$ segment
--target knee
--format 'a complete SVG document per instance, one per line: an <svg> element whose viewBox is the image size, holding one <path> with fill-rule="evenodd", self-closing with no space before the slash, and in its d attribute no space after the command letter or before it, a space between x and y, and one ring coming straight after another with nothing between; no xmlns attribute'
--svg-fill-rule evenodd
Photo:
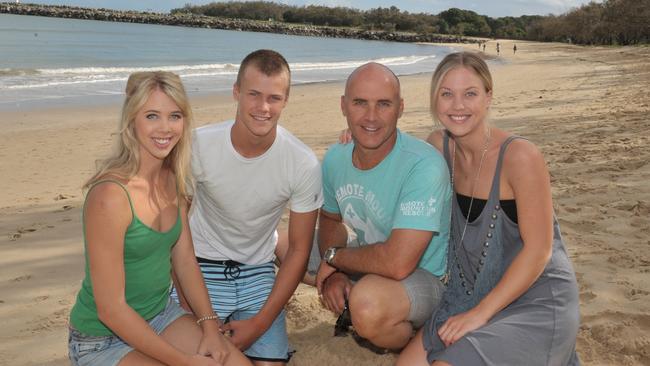
<svg viewBox="0 0 650 366"><path fill-rule="evenodd" d="M381 333L381 329L387 322L385 311L385 306L382 305L377 297L373 296L370 291L366 291L361 282L354 286L350 294L349 301L349 306L352 322L355 330L361 337L370 339Z"/></svg>

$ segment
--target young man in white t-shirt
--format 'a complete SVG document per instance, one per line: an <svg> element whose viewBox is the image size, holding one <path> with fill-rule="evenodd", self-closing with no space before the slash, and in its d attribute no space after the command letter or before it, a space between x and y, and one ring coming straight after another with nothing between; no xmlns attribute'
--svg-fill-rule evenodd
<svg viewBox="0 0 650 366"><path fill-rule="evenodd" d="M278 124L279 117L288 100L290 85L290 71L287 62L279 53L269 50L258 50L248 55L242 62L232 93L238 105L235 120L197 128L193 135L192 169L197 184L190 214L190 224L196 255L204 276L215 311L226 324L221 328L231 332L231 341L257 365L282 365L288 361L292 352L288 344L284 308L304 274L311 246L318 209L322 205L321 172L317 158L311 149ZM278 236L276 229L287 203L290 209L287 250L276 276L273 262Z"/></svg>

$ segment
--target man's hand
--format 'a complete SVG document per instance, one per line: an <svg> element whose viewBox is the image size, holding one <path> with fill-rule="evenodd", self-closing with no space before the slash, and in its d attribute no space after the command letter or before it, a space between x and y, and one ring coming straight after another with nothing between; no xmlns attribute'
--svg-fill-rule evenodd
<svg viewBox="0 0 650 366"><path fill-rule="evenodd" d="M222 326L224 332L230 332L230 340L234 346L243 351L249 348L266 330L255 317L244 320L232 320Z"/></svg>
<svg viewBox="0 0 650 366"><path fill-rule="evenodd" d="M343 272L335 272L328 277L323 283L321 295L321 300L326 307L331 311L337 314L341 314L345 306L345 300L349 295L352 286L351 282Z"/></svg>

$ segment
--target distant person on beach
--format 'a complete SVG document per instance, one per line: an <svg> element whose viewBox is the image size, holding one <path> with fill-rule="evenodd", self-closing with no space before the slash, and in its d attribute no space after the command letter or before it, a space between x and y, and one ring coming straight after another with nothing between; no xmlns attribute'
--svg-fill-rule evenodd
<svg viewBox="0 0 650 366"><path fill-rule="evenodd" d="M85 277L70 315L69 356L73 365L245 365L250 363L220 332L194 253L187 221L191 111L185 91L178 76L168 72L141 72L132 74L128 79L119 132L118 148L112 156L101 163L96 173L84 186L88 190L83 210L83 227L86 255ZM170 298L171 273L173 269L197 318L188 314Z"/></svg>
<svg viewBox="0 0 650 366"><path fill-rule="evenodd" d="M497 41L496 46L496 50L498 56L500 53L500 45Z"/></svg>
<svg viewBox="0 0 650 366"><path fill-rule="evenodd" d="M486 42L484 42L482 46L483 52L485 52L486 44Z"/></svg>
<svg viewBox="0 0 650 366"><path fill-rule="evenodd" d="M441 305L400 355L397 365L579 365L575 347L579 324L579 299L576 278L561 238L559 227L553 211L549 173L540 150L529 141L492 126L487 120L494 86L488 67L478 54L466 52L449 54L440 62L432 78L430 99L432 116L444 129L433 131L427 140L443 153L448 165L454 190L451 219L451 235L448 260L449 280Z"/></svg>
<svg viewBox="0 0 650 366"><path fill-rule="evenodd" d="M356 333L380 348L400 350L436 308L444 290L441 278L446 272L446 258L450 209L450 190L448 170L441 155L428 144L396 129L403 110L399 80L391 70L381 64L369 63L354 70L347 80L341 106L354 142L350 144L337 144L330 147L323 160L323 180L324 202L319 217L318 242L322 257L315 281L324 306L339 315L349 310ZM346 225L355 233L357 239L349 240Z"/></svg>
<svg viewBox="0 0 650 366"><path fill-rule="evenodd" d="M281 113L288 101L291 75L288 63L283 56L273 50L258 50L247 55L241 63L233 90L237 108L234 120L203 126L195 130L192 153L192 169L196 187L189 221L195 248L195 253L205 279L214 309L226 323L222 328L231 334L231 341L258 365L278 365L287 363L292 353L288 341L284 308L304 274L313 238L318 209L322 204L321 169L318 161L311 149L278 124ZM282 261L276 276L274 265L274 252L278 243L277 227L284 209L290 203L288 230ZM184 294L178 290L179 301L184 304Z"/></svg>
<svg viewBox="0 0 650 366"><path fill-rule="evenodd" d="M516 54L517 48L516 44L514 44L513 47L513 54Z"/></svg>

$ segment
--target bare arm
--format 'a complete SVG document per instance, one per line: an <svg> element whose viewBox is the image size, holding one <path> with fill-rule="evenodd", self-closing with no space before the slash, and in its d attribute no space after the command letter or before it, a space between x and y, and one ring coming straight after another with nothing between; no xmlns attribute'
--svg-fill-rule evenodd
<svg viewBox="0 0 650 366"><path fill-rule="evenodd" d="M187 217L188 206L186 201L180 200L181 209L182 231L179 239L172 251L172 260L173 272L177 285L177 291L180 296L192 310L197 318L214 315L212 307L204 281L203 277L196 259ZM200 325L203 331L203 337L199 349L200 354L210 354L215 360L222 362L227 356L227 341L219 330L220 323L219 319L202 321Z"/></svg>
<svg viewBox="0 0 650 366"><path fill-rule="evenodd" d="M363 246L338 250L333 261L335 267L347 273L371 273L397 280L402 280L413 272L432 238L433 232L429 231L408 229L393 229L389 237L386 241Z"/></svg>
<svg viewBox="0 0 650 366"><path fill-rule="evenodd" d="M347 230L340 215L327 212L321 209L319 219L318 241L321 257L328 248L333 247L344 247L347 245L348 235Z"/></svg>
<svg viewBox="0 0 650 366"><path fill-rule="evenodd" d="M187 301L187 300L184 295L178 279L174 270L172 268L171 278L172 276L172 282L175 289L177 298L180 305L185 311L189 312L194 314L194 312L191 308Z"/></svg>
<svg viewBox="0 0 650 366"><path fill-rule="evenodd" d="M345 300L351 290L352 284L347 275L341 272L337 272L336 268L331 266L322 259L316 277L316 286L322 302L328 309L338 314L343 311ZM342 248L347 246L348 236L347 230L342 221L341 215L327 212L321 208L319 220L318 241L321 258L326 250L331 247L337 247Z"/></svg>
<svg viewBox="0 0 650 366"><path fill-rule="evenodd" d="M175 348L155 333L144 319L127 304L125 296L125 277L123 252L124 248L124 235L132 219L131 209L124 191L117 184L105 183L97 186L90 191L85 208L84 218L90 274L99 319L116 334L135 349L166 364L184 365L189 363L190 357Z"/></svg>

